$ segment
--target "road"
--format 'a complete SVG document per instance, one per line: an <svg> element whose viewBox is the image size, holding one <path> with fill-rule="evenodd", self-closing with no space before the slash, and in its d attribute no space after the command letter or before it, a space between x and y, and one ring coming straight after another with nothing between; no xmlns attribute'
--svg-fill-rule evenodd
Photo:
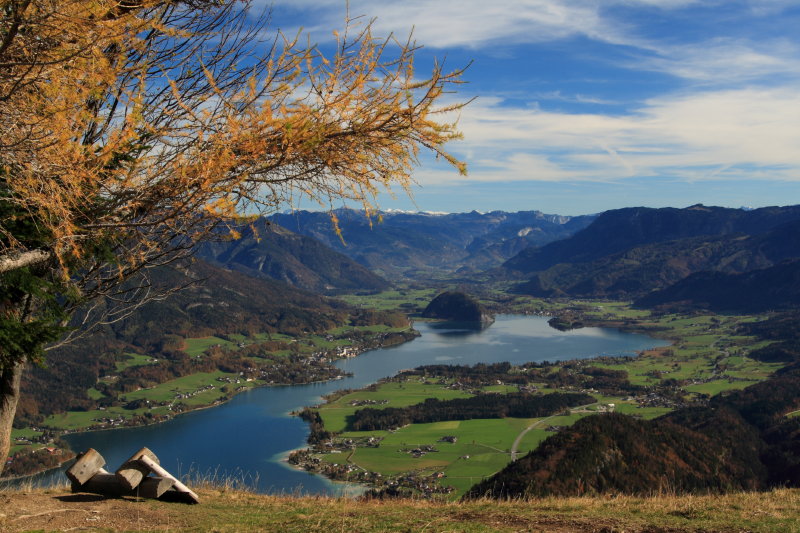
<svg viewBox="0 0 800 533"><path fill-rule="evenodd" d="M510 453L512 463L517 459L519 445L526 434L533 429L547 421L560 415L551 415L551 416L544 418L533 423L523 430L517 437L512 445ZM596 403L581 406L571 409L571 412L578 412L585 411L590 406Z"/></svg>

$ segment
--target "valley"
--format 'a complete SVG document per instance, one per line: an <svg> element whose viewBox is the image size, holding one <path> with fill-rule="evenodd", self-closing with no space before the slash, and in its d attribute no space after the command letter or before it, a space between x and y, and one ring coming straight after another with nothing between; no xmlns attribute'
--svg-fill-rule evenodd
<svg viewBox="0 0 800 533"><path fill-rule="evenodd" d="M69 458L68 442L87 442L83 431L178 422L178 415L213 406L238 420L238 410L264 398L302 417L275 445L269 475L295 479L277 464L293 449L288 461L299 468L338 481L367 487L373 497L423 496L453 500L464 497L517 465L528 465L555 440L579 443L582 431L617 431L601 438L621 447L630 432L663 431L667 442L684 442L681 453L693 453L695 439L705 439L689 412L713 413L721 398L765 394L757 384L790 379L799 354L792 334L796 321L789 309L713 308L680 295L680 305L668 304L669 295L652 304L647 300L669 289L670 278L654 267L666 257L695 256L702 242L714 242L709 260L681 262L685 269L672 271L677 286L715 263L727 264L726 276L791 257L789 240L798 211L790 208L748 212L693 206L684 210L624 210L581 221L572 234L505 259L496 257L485 271L465 269L465 251L420 267L418 255L397 256L375 271L393 280L390 287L344 256L374 267L362 254L365 236L344 242L339 252L327 251L308 236L300 238L277 226L264 225L244 241L218 242L184 271L165 273L164 282L200 277L217 280L209 286L199 283L88 340L101 356L88 368L80 366L82 351L71 348L54 354L52 369L35 370L28 390L34 391L68 367L76 377L60 409L35 393L21 404L19 428L14 431L18 464L29 464L25 452L49 448ZM737 479L738 458L714 467L731 471L729 483L753 483L742 487L768 486L775 464L793 465L787 442L773 436L793 431L774 418L756 427L746 413L744 422L711 420L705 423L719 426L717 441L738 427L769 453L762 470ZM493 237L508 240L523 214L455 217L453 224L470 220L473 245ZM587 348L528 348L514 343L525 336L583 340ZM385 220L421 232L448 218L438 215L388 215ZM696 468L706 459L685 456L692 487L713 487L715 482ZM398 231L379 219L371 232L392 236L382 246L402 247ZM479 322L457 325L425 317L439 299L442 303L430 316L451 316ZM538 278L560 289L545 296L529 289ZM633 239L623 236L628 215L635 224L647 224ZM451 245L469 249L466 233L450 232ZM692 229L698 220L721 235L715 240ZM626 335L641 336L649 345L618 344ZM180 422L186 434L205 442L204 432ZM533 216L542 223L567 225L570 220ZM314 481L315 489L328 494L336 485ZM607 416L614 425L594 427L596 415ZM349 283L356 279L373 279L358 292ZM285 412L275 411L269 424L284 424ZM284 399L262 393L264 386L277 394L296 389ZM626 473L628 487L649 486ZM612 300L603 287L624 287ZM363 360L367 374L349 377ZM384 352L399 361L377 364ZM445 356L436 339L456 350ZM314 394L325 394L325 402L313 407ZM637 458L661 469L652 455ZM679 230L662 231L664 217ZM340 212L345 230L354 217ZM787 412L797 411L799 402L788 400ZM575 473L561 474L566 488ZM734 265L726 257L751 257ZM752 237L741 237L748 226L755 229ZM786 277L762 277L783 284ZM488 341L489 352L474 351ZM594 281L588 286L575 272ZM584 246L582 255L567 251ZM606 490L602 480L592 490ZM225 461L224 471L238 467ZM242 456L259 453L243 448Z"/></svg>
<svg viewBox="0 0 800 533"><path fill-rule="evenodd" d="M738 2L666 0L452 2L184 0L4 0L0 21L0 461L0 531L345 531L667 533L800 532L800 75L798 69L800 2L753 0Z"/></svg>

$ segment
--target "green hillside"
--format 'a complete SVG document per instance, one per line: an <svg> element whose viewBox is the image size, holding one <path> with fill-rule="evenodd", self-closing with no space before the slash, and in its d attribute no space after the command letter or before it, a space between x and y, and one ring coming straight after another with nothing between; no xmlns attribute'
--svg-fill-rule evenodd
<svg viewBox="0 0 800 533"><path fill-rule="evenodd" d="M404 317L390 313L358 310L343 302L306 292L270 279L258 279L239 273L219 268L199 260L182 269L162 268L152 275L154 283L169 287L191 284L165 300L148 303L123 320L105 327L80 341L49 353L46 366L34 367L26 374L17 419L20 424L40 424L45 416L66 411L85 411L97 408L104 400L98 389L111 396L200 373L223 371L236 373L267 364L263 354L286 359L292 354L300 355L334 347L323 337L343 326L359 327L408 325ZM307 338L305 342L292 347L289 343L291 338ZM211 347L219 349L212 356L198 358ZM269 378L284 382L279 376ZM249 352L240 349L247 345Z"/></svg>

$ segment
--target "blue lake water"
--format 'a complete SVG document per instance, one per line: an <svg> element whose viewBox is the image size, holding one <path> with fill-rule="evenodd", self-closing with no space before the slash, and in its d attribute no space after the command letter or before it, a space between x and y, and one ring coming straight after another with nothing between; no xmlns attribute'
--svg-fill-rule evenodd
<svg viewBox="0 0 800 533"><path fill-rule="evenodd" d="M281 460L289 451L304 446L308 433L308 425L288 412L319 403L322 395L344 388L360 388L401 370L428 364L475 364L507 361L516 364L532 361L553 361L609 355L633 355L642 350L667 344L663 341L645 336L598 328L587 328L566 332L551 329L543 317L501 315L490 328L480 330L438 323L416 323L422 337L401 345L367 352L355 358L337 362L338 367L354 374L346 379L316 384L258 388L240 394L224 405L181 415L166 423L145 427L75 434L65 437L75 451L82 451L90 447L97 449L107 460L109 470L114 470L139 448L146 446L157 454L165 468L175 475L194 473L209 477L240 479L261 492L296 494L338 494L345 490L341 485L290 467Z"/></svg>

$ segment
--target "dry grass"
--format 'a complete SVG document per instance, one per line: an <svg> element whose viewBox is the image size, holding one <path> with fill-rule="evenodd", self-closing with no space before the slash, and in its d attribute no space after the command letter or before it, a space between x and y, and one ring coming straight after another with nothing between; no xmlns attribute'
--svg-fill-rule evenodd
<svg viewBox="0 0 800 533"><path fill-rule="evenodd" d="M436 503L424 501L365 502L347 499L277 496L268 496L222 487L199 487L202 504L196 506L135 499L108 499L87 495L74 495L60 488L0 493L0 532L84 530L104 531L197 531L220 532L258 531L303 532L381 532L385 531L480 532L544 531L555 532L674 532L683 531L746 532L800 532L800 490L777 490L765 493L742 493L720 496L685 496L566 498L547 498L524 502L484 500L466 503Z"/></svg>

